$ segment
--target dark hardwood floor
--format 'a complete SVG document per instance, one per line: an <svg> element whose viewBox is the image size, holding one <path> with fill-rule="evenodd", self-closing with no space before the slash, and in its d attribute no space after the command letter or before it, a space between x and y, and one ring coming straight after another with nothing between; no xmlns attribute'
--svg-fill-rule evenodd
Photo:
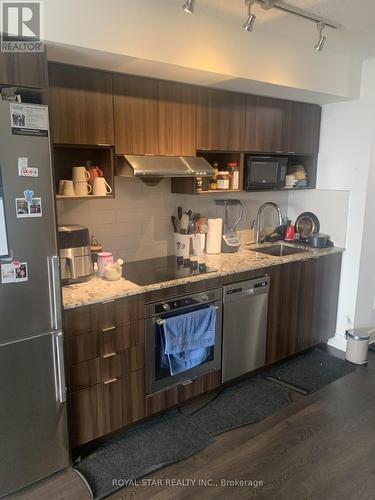
<svg viewBox="0 0 375 500"><path fill-rule="evenodd" d="M198 454L182 462L169 466L150 475L146 478L162 480L163 486L141 486L124 489L111 496L110 500L141 499L232 499L263 497L275 499L360 500L375 499L375 354L370 352L368 365L309 396L294 396L290 406L258 424L249 425L220 435L213 444ZM20 500L84 500L90 497L83 483L73 471L67 469L11 497ZM171 487L166 483L167 479L212 480L214 486ZM229 480L262 481L263 485L258 487L221 485L223 479ZM336 352L341 358L342 353Z"/></svg>

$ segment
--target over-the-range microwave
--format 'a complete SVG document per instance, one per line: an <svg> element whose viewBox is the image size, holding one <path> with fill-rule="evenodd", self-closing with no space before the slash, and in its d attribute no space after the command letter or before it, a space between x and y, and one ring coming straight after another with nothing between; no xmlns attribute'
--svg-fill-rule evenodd
<svg viewBox="0 0 375 500"><path fill-rule="evenodd" d="M255 190L270 190L285 188L285 180L287 171L288 157L272 156L267 156L245 155L244 176L244 190L252 191Z"/></svg>

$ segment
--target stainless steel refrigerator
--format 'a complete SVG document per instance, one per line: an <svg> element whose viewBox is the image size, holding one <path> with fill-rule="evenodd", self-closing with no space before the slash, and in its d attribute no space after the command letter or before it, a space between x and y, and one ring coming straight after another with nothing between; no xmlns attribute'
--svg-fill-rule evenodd
<svg viewBox="0 0 375 500"><path fill-rule="evenodd" d="M0 167L1 171L0 192L0 313L0 498L69 465L69 451L67 428L60 289L55 217L48 131L47 111L45 107L13 104L0 98Z"/></svg>

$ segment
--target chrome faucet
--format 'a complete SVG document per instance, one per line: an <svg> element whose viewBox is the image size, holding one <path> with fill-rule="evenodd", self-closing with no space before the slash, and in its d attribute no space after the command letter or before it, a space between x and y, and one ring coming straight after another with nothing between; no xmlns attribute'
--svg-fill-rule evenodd
<svg viewBox="0 0 375 500"><path fill-rule="evenodd" d="M255 241L258 245L261 241L261 216L265 208L270 207L274 208L276 210L278 217L279 221L279 225L282 225L283 221L283 218L282 213L280 208L276 203L270 202L265 202L258 210L256 216L256 228Z"/></svg>

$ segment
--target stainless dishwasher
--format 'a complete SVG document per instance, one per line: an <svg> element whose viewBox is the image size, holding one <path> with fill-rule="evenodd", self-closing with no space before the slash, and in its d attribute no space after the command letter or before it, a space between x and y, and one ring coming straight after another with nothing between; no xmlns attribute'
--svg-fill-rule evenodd
<svg viewBox="0 0 375 500"><path fill-rule="evenodd" d="M222 366L222 381L226 382L262 366L265 364L267 325L268 296L270 283L269 275L260 278L223 287L224 314L223 331Z"/></svg>

